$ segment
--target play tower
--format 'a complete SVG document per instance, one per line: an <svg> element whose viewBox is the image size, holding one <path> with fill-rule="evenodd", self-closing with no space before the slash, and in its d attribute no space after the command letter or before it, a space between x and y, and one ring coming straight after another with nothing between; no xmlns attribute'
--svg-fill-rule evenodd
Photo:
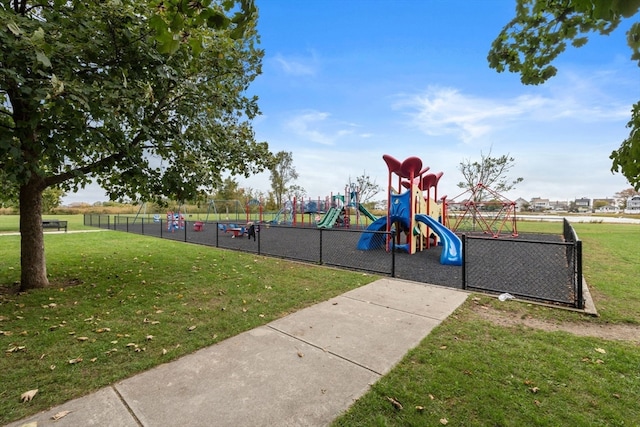
<svg viewBox="0 0 640 427"><path fill-rule="evenodd" d="M426 174L430 167L424 167L420 158L410 157L401 162L390 155L383 155L383 159L388 167L388 195L387 215L374 221L366 230L371 231L380 231L385 230L388 234L385 242L380 238L380 234L368 233L364 232L358 244L358 249L366 250L375 249L384 245L387 250L395 249L413 254L430 247L432 238L438 246L442 246L441 263L453 265L461 265L462 259L460 238L442 224L443 213L442 208L443 204L436 203L438 183L443 174ZM393 185L397 176L397 186Z"/></svg>

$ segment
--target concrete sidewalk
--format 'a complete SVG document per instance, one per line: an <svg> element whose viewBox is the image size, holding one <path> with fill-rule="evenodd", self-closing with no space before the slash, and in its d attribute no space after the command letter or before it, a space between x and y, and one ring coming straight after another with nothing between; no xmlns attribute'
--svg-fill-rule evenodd
<svg viewBox="0 0 640 427"><path fill-rule="evenodd" d="M36 426L154 426L324 426L331 422L369 389L371 385L388 372L437 325L466 300L467 293L453 289L392 279L382 279L322 303L318 304L120 382L27 419L12 423L11 427L37 422ZM52 416L62 411L72 411L63 418L53 422Z"/></svg>

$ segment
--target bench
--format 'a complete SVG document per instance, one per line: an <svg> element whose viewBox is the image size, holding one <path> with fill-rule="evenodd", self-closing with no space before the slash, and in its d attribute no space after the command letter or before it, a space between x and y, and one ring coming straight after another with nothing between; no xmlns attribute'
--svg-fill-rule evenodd
<svg viewBox="0 0 640 427"><path fill-rule="evenodd" d="M43 229L48 228L56 228L59 232L62 228L66 233L67 231L67 221L62 221L54 219L52 220L42 220L42 225Z"/></svg>

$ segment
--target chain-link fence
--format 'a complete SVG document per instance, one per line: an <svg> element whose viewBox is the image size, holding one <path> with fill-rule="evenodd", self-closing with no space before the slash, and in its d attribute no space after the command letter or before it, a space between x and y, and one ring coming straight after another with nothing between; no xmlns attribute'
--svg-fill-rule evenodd
<svg viewBox="0 0 640 427"><path fill-rule="evenodd" d="M516 297L552 303L557 303L579 308L584 308L582 288L581 243L570 224L565 220L564 229L564 236L554 235L536 235L536 240L529 240L525 238L501 239L473 236L463 236L463 289L493 293L508 293Z"/></svg>
<svg viewBox="0 0 640 427"><path fill-rule="evenodd" d="M508 239L463 235L463 266L442 265L439 261L442 247L438 246L412 255L400 252L387 251L384 244L379 249L367 250L356 249L363 230L340 228L295 227L264 223L255 225L255 235L247 235L248 227L246 223L187 221L183 220L169 221L164 218L150 219L102 215L85 215L85 225L122 231L252 253L374 273L420 282L491 293L508 293L521 298L583 308L582 281L582 258L581 243L571 225L565 220L563 236L550 234L523 235ZM375 234L374 238L385 241L390 233L366 231Z"/></svg>
<svg viewBox="0 0 640 427"><path fill-rule="evenodd" d="M357 249L357 244L362 234L362 230L341 228L294 227L285 225L255 224L255 237L248 234L249 228L246 223L187 221L182 220L168 221L163 217L153 220L120 216L96 215L85 215L85 225L199 244L275 257L358 270L392 276L394 254L383 249L362 251ZM388 233L382 231L370 233L379 234L383 240Z"/></svg>

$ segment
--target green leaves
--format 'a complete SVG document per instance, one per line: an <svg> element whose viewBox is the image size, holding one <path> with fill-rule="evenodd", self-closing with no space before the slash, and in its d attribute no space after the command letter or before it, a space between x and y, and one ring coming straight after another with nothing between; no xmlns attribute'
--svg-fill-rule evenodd
<svg viewBox="0 0 640 427"><path fill-rule="evenodd" d="M623 174L636 191L640 190L640 163L638 159L640 159L640 101L633 106L631 119L626 126L631 129L629 137L623 141L620 147L609 156L613 161L611 172L619 172Z"/></svg>
<svg viewBox="0 0 640 427"><path fill-rule="evenodd" d="M551 64L565 49L568 41L575 47L584 46L588 40L586 34L594 32L606 35L618 27L622 19L636 15L640 9L640 0L571 0L567 1L545 0L518 0L514 19L506 25L492 44L488 57L489 66L499 72L506 70L519 73L523 84L541 84L556 75L557 69ZM640 189L640 104L635 104L632 111L632 117L627 126L631 129L630 135L610 157L613 161L612 171L622 173L636 190ZM640 65L640 22L635 22L627 32L627 42L632 52L631 59Z"/></svg>

